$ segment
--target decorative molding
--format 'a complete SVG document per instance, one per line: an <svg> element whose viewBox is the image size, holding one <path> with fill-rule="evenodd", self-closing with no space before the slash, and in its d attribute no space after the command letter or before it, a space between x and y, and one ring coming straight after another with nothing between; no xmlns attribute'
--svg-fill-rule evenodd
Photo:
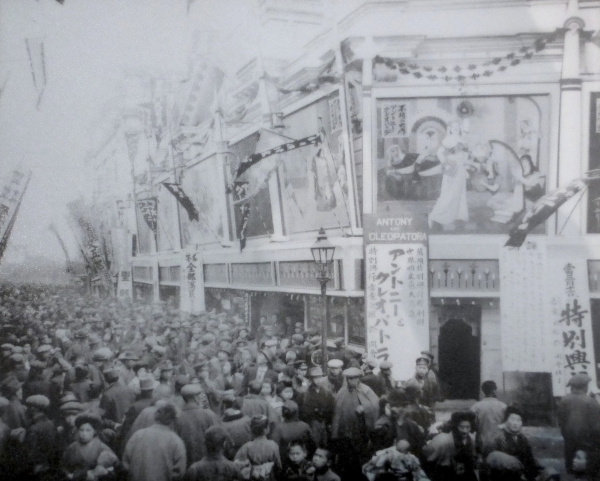
<svg viewBox="0 0 600 481"><path fill-rule="evenodd" d="M430 288L432 293L446 291L469 292L500 292L499 260L430 260L429 265L429 270Z"/></svg>
<svg viewBox="0 0 600 481"><path fill-rule="evenodd" d="M284 287L295 287L302 288L319 289L320 285L317 279L320 275L320 271L315 262L311 261L287 261L278 263L278 285ZM334 274L335 269L332 266L328 276L334 281L327 287L337 289L338 280Z"/></svg>
<svg viewBox="0 0 600 481"><path fill-rule="evenodd" d="M228 283L227 264L223 263L218 264L204 264L203 268L204 270L204 282L207 284L216 283L220 284L224 284Z"/></svg>
<svg viewBox="0 0 600 481"><path fill-rule="evenodd" d="M273 275L272 262L263 262L261 263L231 263L231 284L236 285L250 285L273 286L275 285Z"/></svg>

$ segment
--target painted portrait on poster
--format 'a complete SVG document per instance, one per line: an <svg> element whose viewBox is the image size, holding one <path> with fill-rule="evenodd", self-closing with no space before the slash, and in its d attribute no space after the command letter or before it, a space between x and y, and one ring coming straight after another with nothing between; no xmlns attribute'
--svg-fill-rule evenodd
<svg viewBox="0 0 600 481"><path fill-rule="evenodd" d="M442 234L498 234L508 232L512 221L522 212L545 193L549 159L548 132L550 101L548 95L380 99L377 104L377 188L378 210L401 204L406 208L428 215L431 232ZM544 233L544 225L537 228L536 233Z"/></svg>
<svg viewBox="0 0 600 481"><path fill-rule="evenodd" d="M304 147L286 154L282 163L280 182L287 229L291 233L311 231L321 228L347 227L350 222L346 160L343 149L341 112L339 104L339 96L335 94L329 98L320 100L285 118L286 129L285 134L294 140L321 133L323 141L317 145Z"/></svg>

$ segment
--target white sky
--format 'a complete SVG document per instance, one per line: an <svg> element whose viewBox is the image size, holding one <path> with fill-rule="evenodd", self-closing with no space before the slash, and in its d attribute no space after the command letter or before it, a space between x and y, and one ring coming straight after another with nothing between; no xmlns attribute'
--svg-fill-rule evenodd
<svg viewBox="0 0 600 481"><path fill-rule="evenodd" d="M196 0L189 16L187 12L187 0L65 0L64 6L53 0L0 0L0 88L8 74L8 83L0 101L0 179L20 162L33 169L33 176L4 258L8 261L18 259L20 250L26 249L30 254L64 259L59 246L47 229L51 221L55 222L75 258L75 245L66 221L65 204L86 190L87 183L83 171L83 158L96 147L109 113L115 111L123 102L123 81L126 72L149 72L159 75L186 75L194 30L201 31L201 38L207 38L207 23L213 30L214 42L222 49L223 39L235 33L237 37L247 34L250 41L255 40L253 18L254 0ZM47 83L39 109L35 107L37 95L34 86L24 38L43 38L45 48ZM231 55L241 62L240 51L230 47Z"/></svg>

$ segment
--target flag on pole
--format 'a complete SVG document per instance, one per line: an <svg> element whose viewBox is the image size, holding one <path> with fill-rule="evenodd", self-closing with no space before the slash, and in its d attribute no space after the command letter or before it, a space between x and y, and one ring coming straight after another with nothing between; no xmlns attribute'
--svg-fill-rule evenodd
<svg viewBox="0 0 600 481"><path fill-rule="evenodd" d="M546 194L536 201L534 205L524 212L518 217L509 233L509 238L504 246L511 247L520 247L523 243L527 235L537 226L545 221L561 207L566 202L579 192L585 188L590 181L600 179L600 170L594 170L586 173L584 177L573 180L566 185L558 188Z"/></svg>
<svg viewBox="0 0 600 481"><path fill-rule="evenodd" d="M176 199L186 211L190 220L193 221L199 221L199 213L197 209L191 200L183 190L180 184L176 183L162 182L165 187Z"/></svg>

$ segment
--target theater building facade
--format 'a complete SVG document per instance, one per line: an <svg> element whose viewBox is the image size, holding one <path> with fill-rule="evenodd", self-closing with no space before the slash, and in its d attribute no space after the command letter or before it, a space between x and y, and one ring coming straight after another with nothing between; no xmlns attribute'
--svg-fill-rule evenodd
<svg viewBox="0 0 600 481"><path fill-rule="evenodd" d="M126 241L136 251L123 262L121 270L131 272L131 280L116 289L120 295L174 302L184 311L233 310L255 328L264 316L288 329L297 322L318 327L324 318L317 271L310 249L322 227L336 248L327 291L329 306L328 332L331 339L343 337L351 348L394 361L395 377L406 380L414 368L414 350L432 350L448 399L477 399L481 380L494 379L507 400L519 396L539 405L565 393L565 384L571 374L585 369L595 380L600 354L600 184L592 180L544 222L533 228L520 248L505 248L513 221L550 192L600 167L600 53L598 31L600 5L592 1L450 1L432 0L385 2L362 0L338 4L334 14L321 18L322 29L285 61L261 57L244 64L221 90L222 107L202 119L195 101L204 94L201 82L183 93L171 169L151 172L149 184L135 186L136 221ZM372 219L385 217L422 219L425 250L413 261L384 257L401 248L407 260L414 245L379 244L378 255L368 253ZM319 134L322 141L279 153L260 161L238 178L239 164L254 154ZM292 13L277 9L278 2L260 2L274 28ZM195 217L163 183L178 185L198 211ZM144 199L157 199L156 228L144 221ZM396 268L410 270L414 261L422 277L407 277L392 286ZM400 350L386 339L405 335L415 339L414 347ZM247 204L234 187L243 179ZM152 155L163 155L160 144Z"/></svg>

